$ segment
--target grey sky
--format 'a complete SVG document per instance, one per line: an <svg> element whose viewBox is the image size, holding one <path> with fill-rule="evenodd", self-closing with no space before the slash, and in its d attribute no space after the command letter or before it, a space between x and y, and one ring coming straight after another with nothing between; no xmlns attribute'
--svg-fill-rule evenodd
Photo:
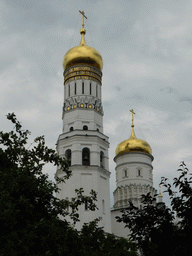
<svg viewBox="0 0 192 256"><path fill-rule="evenodd" d="M87 44L94 47L101 53L104 62L103 75L103 102L105 115L104 120L104 132L110 139L111 195L115 187L115 165L113 161L117 144L129 137L131 132L131 115L129 111L132 107L136 111L135 120L135 131L137 138L144 139L150 144L154 158L154 184L157 189L161 176L174 177L180 161L184 160L190 170L192 167L192 91L191 87L192 75L192 1L149 1L81 0L61 1L51 0L17 0L1 0L1 15L0 19L1 29L1 37L0 44L1 48L0 105L0 113L1 129L5 130L11 127L5 116L8 112L15 112L24 127L32 131L33 137L44 134L48 145L53 148L61 131L62 125L61 117L63 101L63 79L62 60L64 55L70 48L79 44L80 40L81 16L78 11L83 9L88 18L85 22ZM56 169L46 168L52 179Z"/></svg>

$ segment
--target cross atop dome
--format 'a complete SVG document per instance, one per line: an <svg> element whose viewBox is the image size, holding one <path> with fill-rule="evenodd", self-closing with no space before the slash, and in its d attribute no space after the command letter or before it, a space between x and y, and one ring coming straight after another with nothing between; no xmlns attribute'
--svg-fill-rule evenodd
<svg viewBox="0 0 192 256"><path fill-rule="evenodd" d="M80 29L81 39L79 46L76 46L70 49L65 55L63 61L63 66L64 70L65 70L73 66L80 65L84 65L96 68L100 71L102 71L103 66L103 62L102 57L98 51L92 47L91 47L86 44L85 37L86 31L84 27L84 18L87 19L86 15L85 17L85 12L79 10L79 12L82 16L82 28ZM87 81L88 77L93 77L93 72L87 76L88 73L82 73L81 71L82 76L79 76L79 73L76 77L77 72L67 76L74 79L72 80L86 79ZM101 78L102 72L100 75L99 73L99 77L98 81L101 82ZM67 83L65 82L69 79L65 79L64 83ZM98 74L96 74L96 77L98 78ZM88 69L88 70L90 71L89 67Z"/></svg>
<svg viewBox="0 0 192 256"><path fill-rule="evenodd" d="M81 46L85 46L86 44L84 35L86 34L86 30L84 28L84 16L87 20L87 16L86 18L84 11L80 11L79 9L79 11L82 15L82 27L80 31L81 36L81 40L80 44Z"/></svg>
<svg viewBox="0 0 192 256"><path fill-rule="evenodd" d="M130 111L132 114L132 123L131 127L135 127L134 126L133 120L134 122L134 116L133 116L135 113L133 109L130 110Z"/></svg>
<svg viewBox="0 0 192 256"><path fill-rule="evenodd" d="M84 16L87 20L87 16L86 18L84 11L80 11L79 9L79 11L82 15L82 29L84 29Z"/></svg>
<svg viewBox="0 0 192 256"><path fill-rule="evenodd" d="M120 154L126 153L129 152L142 152L151 154L152 151L150 146L146 141L139 139L135 136L134 127L134 115L135 113L133 109L130 109L132 110L128 110L132 113L132 122L131 126L132 128L131 135L129 139L124 141L119 144L118 145L116 149L116 156Z"/></svg>

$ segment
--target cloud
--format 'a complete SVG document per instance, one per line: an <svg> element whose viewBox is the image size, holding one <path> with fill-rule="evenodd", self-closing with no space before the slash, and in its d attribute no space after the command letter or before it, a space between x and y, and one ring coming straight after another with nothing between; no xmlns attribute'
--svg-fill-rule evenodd
<svg viewBox="0 0 192 256"><path fill-rule="evenodd" d="M153 78L161 79L165 79L171 77L169 76L173 76L174 72L176 72L176 67L167 63L159 63L161 62L143 60L137 61L131 61L133 62L127 61L122 55L120 58L122 64L119 64L118 67L117 71L128 78L144 78L142 79L148 78L155 79Z"/></svg>
<svg viewBox="0 0 192 256"><path fill-rule="evenodd" d="M183 96L185 97L180 97L179 101L182 102L186 102L190 104L191 106L192 104L192 95L191 97Z"/></svg>

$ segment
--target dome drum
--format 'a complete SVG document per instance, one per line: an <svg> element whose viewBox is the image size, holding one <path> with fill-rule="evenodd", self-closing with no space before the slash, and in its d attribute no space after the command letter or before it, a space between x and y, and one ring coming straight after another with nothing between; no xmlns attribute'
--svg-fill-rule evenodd
<svg viewBox="0 0 192 256"><path fill-rule="evenodd" d="M69 68L64 71L64 85L68 82L81 79L86 80L92 80L100 83L101 85L102 73L99 69L98 69L94 67L86 65L76 65L74 66Z"/></svg>

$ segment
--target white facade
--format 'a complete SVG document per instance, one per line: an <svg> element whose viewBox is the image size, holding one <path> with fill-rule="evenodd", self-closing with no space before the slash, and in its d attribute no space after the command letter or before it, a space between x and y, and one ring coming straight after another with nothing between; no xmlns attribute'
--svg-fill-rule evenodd
<svg viewBox="0 0 192 256"><path fill-rule="evenodd" d="M60 192L58 198L62 199L75 197L75 189L84 188L84 195L89 195L92 189L97 193L97 203L98 210L94 211L87 210L86 205L83 205L79 208L80 220L75 226L79 231L83 224L91 221L96 218L100 218L99 226L104 227L105 232L111 232L110 194L109 189L109 181L110 175L108 161L108 150L109 146L108 137L103 134L103 112L101 96L101 82L90 79L79 79L71 81L67 81L64 86L63 126L62 133L59 137L57 143L57 151L59 155L68 159L70 163L70 169L72 172L72 176L65 184L59 184ZM58 168L56 176L61 178L63 174ZM81 68L81 65L80 65L75 68Z"/></svg>
<svg viewBox="0 0 192 256"><path fill-rule="evenodd" d="M114 206L111 212L112 224L112 233L118 236L127 237L128 233L128 228L124 229L125 224L116 222L116 216L121 216L121 210L127 207L130 200L136 207L142 207L141 199L141 195L150 192L152 196L157 192L153 187L153 174L152 172L153 168L152 166L153 156L150 154L142 152L128 152L115 156L114 160L116 163L116 189L113 194L114 194Z"/></svg>

